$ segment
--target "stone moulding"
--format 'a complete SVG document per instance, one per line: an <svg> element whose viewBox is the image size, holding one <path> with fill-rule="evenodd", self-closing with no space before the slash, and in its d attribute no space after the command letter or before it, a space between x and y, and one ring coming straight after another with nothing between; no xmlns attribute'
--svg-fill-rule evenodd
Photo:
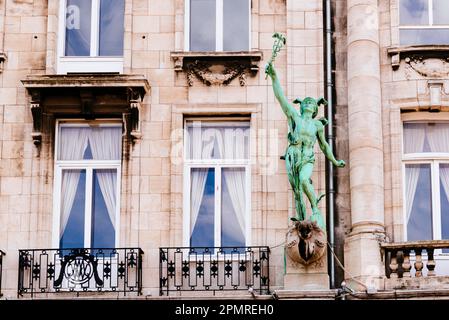
<svg viewBox="0 0 449 320"><path fill-rule="evenodd" d="M43 116L60 117L80 117L86 119L121 117L123 121L125 137L129 137L133 141L141 137L140 128L140 115L141 103L145 95L151 90L147 79L140 75L80 74L72 75L30 75L25 79L21 81L30 96L30 105L33 121L33 129L32 134L33 142L37 147L41 144L43 128Z"/></svg>
<svg viewBox="0 0 449 320"><path fill-rule="evenodd" d="M171 56L174 61L174 70L177 72L185 72L188 85L193 86L195 77L207 85L228 85L233 79L238 78L241 86L246 85L246 78L247 72L253 76L259 71L259 63L262 58L262 52L258 51L252 51L250 52L172 52Z"/></svg>
<svg viewBox="0 0 449 320"><path fill-rule="evenodd" d="M418 74L424 77L439 78L449 76L449 46L445 45L436 45L432 46L415 46L393 47L388 49L387 51L391 58L392 69L397 70L400 66L401 60L404 60L407 65Z"/></svg>

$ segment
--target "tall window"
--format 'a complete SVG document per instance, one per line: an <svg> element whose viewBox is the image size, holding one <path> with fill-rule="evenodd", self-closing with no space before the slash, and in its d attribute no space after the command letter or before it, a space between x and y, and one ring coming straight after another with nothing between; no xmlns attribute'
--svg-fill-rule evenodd
<svg viewBox="0 0 449 320"><path fill-rule="evenodd" d="M449 44L449 0L399 0L400 26L400 41L401 45L434 45Z"/></svg>
<svg viewBox="0 0 449 320"><path fill-rule="evenodd" d="M449 239L449 122L404 122L404 155L405 189L404 195L405 203L405 216L407 227L406 232L408 241L419 240L430 240Z"/></svg>
<svg viewBox="0 0 449 320"><path fill-rule="evenodd" d="M120 124L86 124L61 122L58 126L55 174L55 232L58 236L59 246L63 248L112 248L117 246L117 238L119 210L121 147L122 128Z"/></svg>
<svg viewBox="0 0 449 320"><path fill-rule="evenodd" d="M58 55L59 59L58 73L73 72L121 72L123 57L124 29L124 0L61 0L60 21L60 34Z"/></svg>
<svg viewBox="0 0 449 320"><path fill-rule="evenodd" d="M247 51L250 47L250 0L186 0L186 30L190 30L186 39L186 49L192 51Z"/></svg>
<svg viewBox="0 0 449 320"><path fill-rule="evenodd" d="M186 121L186 139L185 182L184 188L185 196L185 224L186 240L189 246L195 247L246 246L249 241L250 185L249 136L249 121L199 121Z"/></svg>

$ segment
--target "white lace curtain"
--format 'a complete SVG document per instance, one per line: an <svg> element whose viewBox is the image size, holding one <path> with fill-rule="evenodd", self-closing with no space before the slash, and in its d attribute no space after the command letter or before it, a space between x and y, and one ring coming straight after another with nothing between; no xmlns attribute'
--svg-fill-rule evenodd
<svg viewBox="0 0 449 320"><path fill-rule="evenodd" d="M247 159L249 154L249 127L224 126L208 127L194 125L188 128L189 139L188 139L187 158L199 160L210 159ZM245 235L245 221L246 193L245 174L244 170L239 170L227 170L223 178L226 184L232 204L239 226L240 231ZM192 233L198 218L199 211L202 201L208 172L208 168L198 168L191 171L191 218L190 231Z"/></svg>
<svg viewBox="0 0 449 320"><path fill-rule="evenodd" d="M63 127L61 130L59 148L59 160L82 160L89 144L94 160L118 160L121 156L121 128L117 127ZM61 208L60 237L62 237L67 225L74 202L77 189L80 177L81 170L63 170L62 177L61 200ZM105 202L110 220L115 229L116 198L117 174L116 170L97 169L96 173L101 191Z"/></svg>
<svg viewBox="0 0 449 320"><path fill-rule="evenodd" d="M449 124L443 123L437 123L430 125L426 123L410 123L404 125L404 153L420 153L425 151L425 143L426 141L431 152L440 152L449 153ZM412 209L413 202L416 192L420 171L419 165L408 165L406 168L406 212L407 223L409 221ZM440 180L448 200L449 198L449 166L440 166Z"/></svg>

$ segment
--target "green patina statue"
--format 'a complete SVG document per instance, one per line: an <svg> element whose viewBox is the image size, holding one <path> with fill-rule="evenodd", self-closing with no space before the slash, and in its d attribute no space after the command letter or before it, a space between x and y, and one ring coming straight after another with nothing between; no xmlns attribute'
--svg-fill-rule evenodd
<svg viewBox="0 0 449 320"><path fill-rule="evenodd" d="M304 221L306 218L306 207L303 197L303 193L305 193L310 203L312 209L311 222L316 222L317 226L325 231L325 221L321 213L318 208L318 203L324 195L316 196L311 180L312 173L315 160L314 150L314 146L317 140L321 149L327 158L337 167L344 167L346 163L342 160L336 160L329 145L325 140L324 127L327 123L326 118L315 119L318 113L318 106L328 104L324 98L316 99L309 97L304 98L302 101L297 98L292 103L300 105L300 110L295 109L288 101L281 87L279 79L273 65L274 59L280 50L282 45L286 42L284 37L277 32L272 37L276 39L273 48L273 54L265 69L266 74L272 79L272 84L275 95L288 119L288 145L285 156L288 178L293 190L295 199L297 217L291 219L295 221Z"/></svg>

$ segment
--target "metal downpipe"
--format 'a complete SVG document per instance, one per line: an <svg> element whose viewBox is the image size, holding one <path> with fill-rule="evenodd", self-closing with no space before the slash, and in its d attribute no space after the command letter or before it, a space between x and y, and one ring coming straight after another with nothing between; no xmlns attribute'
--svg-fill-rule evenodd
<svg viewBox="0 0 449 320"><path fill-rule="evenodd" d="M333 87L332 60L332 15L331 0L323 0L324 29L325 33L324 55L325 59L325 89L325 97L328 103L326 110L326 117L328 121L328 125L326 127L326 139L332 151L334 146L333 123L334 110L333 105ZM328 159L326 162L326 188L327 202L326 200L328 220L327 226L328 242L333 250L335 246L334 228L335 226L334 219L334 205L335 201L334 192L334 169L332 164ZM335 288L335 262L332 252L328 249L328 270L331 289Z"/></svg>

